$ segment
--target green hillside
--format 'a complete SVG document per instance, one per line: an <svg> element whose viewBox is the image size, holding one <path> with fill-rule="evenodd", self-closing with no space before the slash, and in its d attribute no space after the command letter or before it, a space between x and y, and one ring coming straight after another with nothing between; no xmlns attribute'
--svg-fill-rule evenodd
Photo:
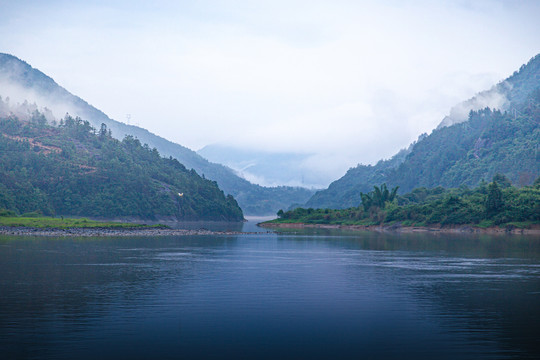
<svg viewBox="0 0 540 360"><path fill-rule="evenodd" d="M109 218L118 217L132 217L142 219L215 220L241 221L243 217L242 211L233 197L224 195L215 182L202 178L193 170L188 170L174 158L162 158L157 149L148 147L132 136L127 136L121 141L114 139L105 124L97 130L86 121L66 115L56 127L48 125L43 114L35 111L27 121L22 121L14 116L0 116L0 208L12 210L20 214L35 211L48 215L65 215ZM0 109L6 108L6 103L0 99Z"/></svg>
<svg viewBox="0 0 540 360"><path fill-rule="evenodd" d="M375 184L387 183L390 187L399 186L402 193L418 187L426 187L431 188L441 186L452 188L463 186L474 187L483 180L490 179L497 173L505 174L515 186L530 185L540 174L540 55L535 57L509 78L495 87L492 91L504 91L509 102L506 111L494 110L487 108L470 112L468 120L451 126L441 126L428 135L421 136L418 141L389 160L381 161L374 166L360 165L351 169L340 179L332 183L328 189L318 192L306 203L305 207L322 208L346 208L356 206L361 203L360 192L369 192Z"/></svg>
<svg viewBox="0 0 540 360"><path fill-rule="evenodd" d="M150 148L156 148L163 156L175 158L189 169L194 169L197 173L217 182L220 188L226 193L234 196L245 213L249 215L264 215L273 214L281 208L286 208L295 203L304 203L313 195L314 191L303 188L291 187L264 187L253 184L237 175L233 170L225 166L210 162L191 150L181 145L177 144L137 126L129 125L111 119L104 113L80 98L72 94L57 84L53 79L14 56L0 53L0 84L14 84L21 88L17 91L35 95L40 98L37 105L41 107L53 106L64 109L60 116L68 112L74 116L78 116L89 121L91 125L98 129L103 122L111 130L113 138L122 139L128 134L137 138L143 143L148 144ZM4 99L10 96L8 90L0 85L0 94Z"/></svg>

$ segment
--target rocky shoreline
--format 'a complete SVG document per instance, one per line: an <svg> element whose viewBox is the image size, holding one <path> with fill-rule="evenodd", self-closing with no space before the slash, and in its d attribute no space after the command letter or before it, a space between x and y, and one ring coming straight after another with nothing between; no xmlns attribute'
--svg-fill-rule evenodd
<svg viewBox="0 0 540 360"><path fill-rule="evenodd" d="M527 229L514 227L507 227L503 228L499 227L481 228L469 225L453 226L428 226L424 227L410 226L402 226L401 224L383 225L367 225L369 226L358 225L315 224L297 223L260 223L259 226L267 228L276 228L299 229L309 228L318 229L337 229L359 231L392 232L413 233L457 233L497 234L540 235L540 226Z"/></svg>
<svg viewBox="0 0 540 360"><path fill-rule="evenodd" d="M204 229L193 230L177 229L157 229L153 228L139 229L135 228L131 229L118 229L96 228L69 228L65 229L51 228L12 227L0 226L0 235L29 236L44 236L61 237L65 236L76 237L122 237L145 236L183 236L206 235L233 235L256 234L262 233L250 232L222 231L212 231Z"/></svg>
<svg viewBox="0 0 540 360"><path fill-rule="evenodd" d="M214 235L256 235L267 234L263 232L213 231L205 229L190 230L184 229L150 228L121 228L117 229L105 228L69 228L65 229L51 228L13 227L0 226L0 235L25 236L75 237L112 237L157 236L191 236ZM540 235L540 226L527 229L513 227L499 228L501 227L481 228L468 225L447 227L437 226L422 227L408 226L403 226L399 224L387 225L373 225L367 226L355 225L289 223L260 223L259 226L272 229L280 228L289 229L333 229L359 231L414 233L440 233L469 234L473 233L480 234L499 234Z"/></svg>

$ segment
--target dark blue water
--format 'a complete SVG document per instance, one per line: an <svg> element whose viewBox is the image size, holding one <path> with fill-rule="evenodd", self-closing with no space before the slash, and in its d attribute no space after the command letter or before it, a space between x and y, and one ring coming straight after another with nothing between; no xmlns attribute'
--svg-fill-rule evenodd
<svg viewBox="0 0 540 360"><path fill-rule="evenodd" d="M362 233L339 235L329 233L316 235L281 235L269 234L213 237L207 236L157 238L32 238L0 237L0 357L8 359L176 359L182 358L362 359L539 359L540 352L540 241L537 237L437 236L413 234L389 235Z"/></svg>

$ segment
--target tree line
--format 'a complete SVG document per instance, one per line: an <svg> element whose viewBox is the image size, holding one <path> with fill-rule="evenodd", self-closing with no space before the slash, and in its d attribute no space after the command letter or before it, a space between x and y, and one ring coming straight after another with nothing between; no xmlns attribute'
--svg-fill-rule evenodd
<svg viewBox="0 0 540 360"><path fill-rule="evenodd" d="M295 222L323 224L366 225L399 223L407 226L446 225L460 225L469 224L483 227L512 225L521 226L527 226L540 223L540 177L530 186L514 187L506 176L497 173L490 183L483 181L476 187L472 189L466 186L448 189L441 187L429 188L421 187L403 195L397 195L397 186L390 190L385 183L380 186L374 186L372 191L366 194L361 193L362 202L358 206L345 209L329 209L297 208L286 212L280 209L277 222Z"/></svg>

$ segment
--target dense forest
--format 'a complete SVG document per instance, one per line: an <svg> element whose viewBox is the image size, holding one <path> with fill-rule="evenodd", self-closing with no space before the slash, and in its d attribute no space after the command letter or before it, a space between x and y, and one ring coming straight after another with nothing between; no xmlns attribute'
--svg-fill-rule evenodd
<svg viewBox="0 0 540 360"><path fill-rule="evenodd" d="M24 121L13 115L0 117L0 207L20 213L36 211L46 215L65 215L97 217L101 218L130 217L145 219L165 218L187 220L220 220L243 221L243 214L234 197L224 195L215 182L200 176L193 170L189 170L176 159L161 157L159 152L131 136L126 136L122 141L112 138L111 132L104 123L97 130L87 121L67 115L55 126L49 125L44 114L36 110ZM0 98L0 108L7 105Z"/></svg>
<svg viewBox="0 0 540 360"><path fill-rule="evenodd" d="M292 204L304 204L315 192L306 188L285 186L275 187L265 187L253 184L238 175L231 169L223 165L210 162L193 151L181 145L168 140L140 127L113 120L101 111L57 84L53 79L14 56L0 53L0 78L5 83L18 86L18 92L27 94L32 100L37 95L39 100L38 107L50 120L53 116L51 110L45 107L54 108L61 117L67 111L88 121L94 127L99 128L103 122L110 130L114 138L123 139L127 134L137 138L143 143L148 144L150 148L156 148L162 156L176 158L189 169L194 169L197 173L217 182L220 188L227 194L232 194L247 215L263 215L274 214L278 209L288 207ZM6 98L11 95L2 91L6 88L0 90L0 95Z"/></svg>
<svg viewBox="0 0 540 360"><path fill-rule="evenodd" d="M340 179L332 183L328 189L318 192L306 203L304 207L323 208L346 208L354 206L361 201L360 193L369 191L374 184L386 183L391 187L400 186L400 192L407 192L419 187L433 188L439 186L451 188L463 185L473 187L499 173L504 174L516 186L530 185L540 174L540 54L508 79L495 86L493 90L505 95L509 102L506 111L486 108L470 112L467 121L449 126L441 126L428 135L424 134L407 149L402 151L389 160L381 161L374 165L360 165L351 169Z"/></svg>
<svg viewBox="0 0 540 360"><path fill-rule="evenodd" d="M278 213L279 218L274 222L289 223L360 225L397 224L406 226L447 225L473 225L482 227L497 226L521 226L526 227L532 224L540 224L540 177L536 179L533 185L519 188L512 186L509 179L503 175L496 174L491 183L481 182L479 186L473 189L463 186L451 189L439 187L429 189L424 187L418 188L401 196L397 194L398 187L390 189L384 184L380 186L375 186L371 192L358 194L362 200L360 206L343 209L327 209L299 208L285 212L281 210Z"/></svg>

